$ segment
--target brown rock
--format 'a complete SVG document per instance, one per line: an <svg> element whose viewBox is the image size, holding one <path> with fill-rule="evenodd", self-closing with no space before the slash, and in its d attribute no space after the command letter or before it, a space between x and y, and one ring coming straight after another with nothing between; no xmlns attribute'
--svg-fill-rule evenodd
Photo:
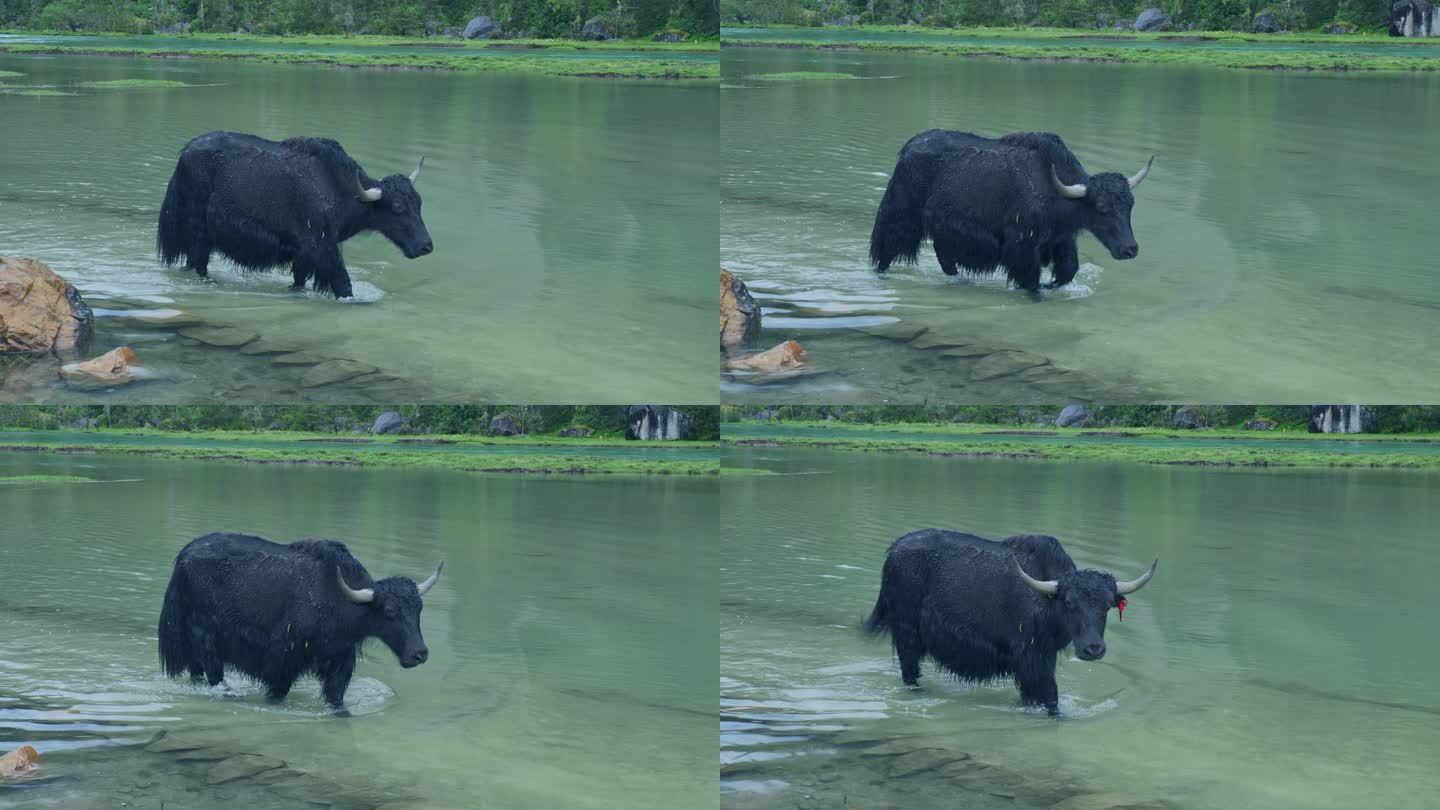
<svg viewBox="0 0 1440 810"><path fill-rule="evenodd" d="M727 347L739 346L758 335L761 324L761 312L760 307L742 281L722 267L720 273L720 337L721 345Z"/></svg>
<svg viewBox="0 0 1440 810"><path fill-rule="evenodd" d="M26 352L69 351L83 346L93 332L93 314L74 286L57 275L43 262L0 256L0 352Z"/></svg>
<svg viewBox="0 0 1440 810"><path fill-rule="evenodd" d="M807 354L802 345L793 340L789 340L764 352L747 357L729 361L726 366L732 370L759 371L770 372L798 370L804 366Z"/></svg>
<svg viewBox="0 0 1440 810"><path fill-rule="evenodd" d="M84 362L65 364L60 369L60 376L78 382L91 384L114 385L130 383L148 376L148 372L139 365L137 355L128 347L122 346L96 358Z"/></svg>
<svg viewBox="0 0 1440 810"><path fill-rule="evenodd" d="M12 777L25 774L38 769L40 765L40 758L38 752L30 745L22 745L12 751L0 756L0 778Z"/></svg>

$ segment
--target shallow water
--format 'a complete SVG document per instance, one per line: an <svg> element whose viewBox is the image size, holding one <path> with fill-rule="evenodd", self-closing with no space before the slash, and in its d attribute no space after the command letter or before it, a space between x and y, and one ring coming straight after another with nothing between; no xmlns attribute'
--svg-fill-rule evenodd
<svg viewBox="0 0 1440 810"><path fill-rule="evenodd" d="M1077 792L1170 802L1170 808L1430 807L1440 783L1432 765L1439 740L1440 687L1434 677L1440 655L1421 640L1431 635L1426 582L1412 572L1430 568L1440 476L1414 472L1261 471L918 457L758 446L724 451L723 462L782 474L726 476L721 584L722 805L729 808L860 807L1046 807ZM858 625L874 604L885 550L898 535L934 525L996 538L1027 532L1057 535L1078 564L1135 576L1153 556L1161 560L1155 580L1131 598L1122 623L1109 616L1106 658L1093 664L1063 657L1057 672L1064 722L1017 708L1014 686L965 687L926 668L919 691L905 688L886 640L862 638Z"/></svg>
<svg viewBox="0 0 1440 810"><path fill-rule="evenodd" d="M644 401L708 401L714 394L712 337L696 316L713 311L712 292L697 274L715 263L717 94L714 84L347 70L303 66L83 56L0 56L0 69L24 73L0 87L0 117L11 122L0 158L0 252L43 259L101 310L180 309L238 340L259 336L243 348L215 346L112 314L101 316L90 356L127 343L158 379L103 393L60 385L52 362L0 365L0 398L16 401L363 401L367 400L573 402L611 401L618 390ZM218 259L207 282L182 269L161 269L154 256L155 221L176 156L190 138L219 128L278 138L304 134L334 137L373 175L410 171L421 154L428 158L418 185L436 252L411 262L378 234L357 236L344 245L358 303L337 303L328 295L288 293L288 274L243 272ZM96 89L81 83L133 78L181 81L196 87ZM313 369L320 360L357 360L364 374L335 382ZM76 95L31 98L3 91L37 88Z"/></svg>
<svg viewBox="0 0 1440 810"><path fill-rule="evenodd" d="M1440 305L1440 278L1432 272L1425 206L1440 170L1415 156L1429 149L1422 134L1440 125L1440 78L1414 75L1353 76L1234 71L1185 66L1016 63L913 54L833 53L730 47L724 57L721 226L722 262L750 285L769 319L761 344L792 338L807 346L816 374L787 383L758 386L730 380L721 388L728 401L780 401L795 397L841 401L962 397L977 401L1048 401L1068 397L1118 401L1290 402L1355 397L1377 401L1430 401L1440 396L1440 374L1425 341ZM1090 171L1135 171L1154 153L1155 169L1138 192L1133 224L1142 251L1137 259L1118 263L1088 234L1079 239L1082 269L1074 284L1034 302L996 277L944 277L926 245L917 264L877 276L867 267L868 233L897 153L908 137L933 126L995 135L1018 130L1058 131ZM764 73L832 70L860 78L817 81L764 81Z"/></svg>
<svg viewBox="0 0 1440 810"><path fill-rule="evenodd" d="M97 483L0 484L0 548L7 562L0 570L0 751L28 742L41 750L47 779L22 788L0 786L0 806L21 808L212 807L300 808L312 799L334 800L336 807L367 808L405 800L436 808L637 808L714 806L714 630L715 586L715 483L661 478L548 479L408 471L289 467L0 452L0 475L81 475ZM348 720L328 714L313 679L302 680L283 705L268 705L253 682L232 675L230 696L162 677L156 662L155 625L173 557L188 539L216 529L254 532L280 541L312 536L341 538L374 574L424 577L441 557L446 571L426 600L421 624L432 658L420 667L403 671L383 644L371 642L347 696ZM179 752L159 753L139 747L163 729L167 739L197 739L230 751L264 754L312 775L307 781L279 788L258 777L207 785L210 763L186 763Z"/></svg>

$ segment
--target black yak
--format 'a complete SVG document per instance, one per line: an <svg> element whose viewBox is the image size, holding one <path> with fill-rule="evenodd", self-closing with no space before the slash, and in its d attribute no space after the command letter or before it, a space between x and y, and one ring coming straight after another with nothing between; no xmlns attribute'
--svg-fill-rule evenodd
<svg viewBox="0 0 1440 810"><path fill-rule="evenodd" d="M1110 573L1078 569L1056 538L1047 536L1015 536L996 542L970 534L939 529L923 529L898 538L886 553L879 596L865 627L873 634L889 631L905 685L917 686L921 659L928 654L939 667L968 682L982 683L1013 676L1023 705L1041 705L1056 716L1058 695L1054 672L1057 653L1073 643L1076 656L1085 661L1100 660L1105 654L1104 632L1108 610L1118 607L1122 619L1127 596L1146 584L1153 577L1158 559L1138 579L1118 582Z"/></svg>
<svg viewBox="0 0 1440 810"><path fill-rule="evenodd" d="M1148 176L1154 157L1132 178L1115 173L1089 175L1059 137L1049 133L1013 133L994 140L968 133L935 129L918 134L903 146L876 215L870 243L871 264L882 273L896 261L914 264L923 238L929 237L942 271L953 276L962 268L973 274L990 274L1003 264L1010 282L1032 293L1039 291L1042 268L1049 265L1053 276L1048 288L1059 288L1071 282L1080 268L1075 236L1082 229L1090 231L1118 261L1136 257L1139 249L1130 225L1134 188Z"/></svg>
<svg viewBox="0 0 1440 810"><path fill-rule="evenodd" d="M325 700L340 709L355 667L357 653L364 639L378 636L407 669L426 662L429 655L420 629L421 597L435 584L443 567L443 560L432 576L417 585L412 579L398 576L375 580L340 541L304 540L286 545L236 533L211 533L191 541L178 554L165 596L158 628L160 662L166 676L206 680L212 687L220 683L228 666L265 684L270 700L282 701L300 675L313 674L322 681Z"/></svg>
<svg viewBox="0 0 1440 810"><path fill-rule="evenodd" d="M156 248L165 265L174 265L182 258L199 276L207 276L211 251L219 251L244 269L261 270L290 264L294 291L300 291L312 277L315 289L348 300L354 293L340 250L340 243L364 231L380 231L411 260L433 252L433 243L421 217L421 199L414 186L424 159L409 176L394 174L377 181L363 171L335 140L299 137L277 142L246 134L214 131L191 140L182 151L161 205Z"/></svg>

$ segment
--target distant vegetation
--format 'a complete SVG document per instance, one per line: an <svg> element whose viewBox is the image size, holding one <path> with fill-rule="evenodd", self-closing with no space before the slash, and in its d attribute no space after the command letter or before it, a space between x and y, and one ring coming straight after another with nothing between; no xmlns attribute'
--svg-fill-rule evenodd
<svg viewBox="0 0 1440 810"><path fill-rule="evenodd" d="M1064 405L968 405L933 403L918 403L905 405L831 405L721 406L720 413L722 421L735 422L755 419L789 421L834 421L857 424L947 424L960 423L1023 426L1033 426L1042 421L1054 422ZM1306 431L1311 406L1145 405L1089 405L1089 426L1133 427L1171 427L1178 412L1188 408L1202 426L1217 428L1241 428L1248 423L1262 422L1273 429ZM1376 431L1382 433L1419 433L1440 432L1440 406L1371 406L1376 415Z"/></svg>
<svg viewBox="0 0 1440 810"><path fill-rule="evenodd" d="M719 7L714 0L118 0L0 0L0 26L57 31L122 32L136 34L194 32L245 32L259 34L347 34L366 33L410 36L441 35L448 29L463 29L471 19L481 15L493 18L501 36L537 38L578 38L588 23L611 38L647 38L659 34L691 37L713 37L719 34Z"/></svg>
<svg viewBox="0 0 1440 810"><path fill-rule="evenodd" d="M598 437L624 437L627 406L519 405L427 405L403 404L390 406L279 405L90 405L78 406L0 405L0 429L154 429L172 431L293 431L327 433L348 433L369 428L383 411L395 411L409 420L413 432L422 433L484 435L494 418L507 414L523 432L534 436L553 435L570 426L590 427ZM712 405L698 406L676 406L692 418L695 440L714 441L719 439L718 408Z"/></svg>

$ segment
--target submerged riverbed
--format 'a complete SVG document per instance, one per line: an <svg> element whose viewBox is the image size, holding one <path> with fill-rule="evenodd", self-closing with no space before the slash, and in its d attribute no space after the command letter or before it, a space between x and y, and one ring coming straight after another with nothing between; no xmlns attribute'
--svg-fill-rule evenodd
<svg viewBox="0 0 1440 810"><path fill-rule="evenodd" d="M706 807L714 804L714 634L695 632L714 620L716 483L672 478L542 479L424 471L278 467L117 457L0 453L0 548L8 562L0 568L0 751L32 743L45 759L42 781L0 787L0 805L19 808L208 807L302 808L321 800L355 810L385 806L634 809L642 796L664 807ZM174 555L188 539L213 530L250 531L282 542L311 536L343 539L373 574L423 577L444 557L445 572L426 600L421 625L432 656L420 667L403 671L383 643L371 642L347 696L350 719L329 714L314 680L302 680L283 705L269 705L255 683L232 675L233 696L162 677L156 662L155 624ZM283 760L289 770L220 782L213 753L182 750L196 744Z"/></svg>
<svg viewBox="0 0 1440 810"><path fill-rule="evenodd" d="M1440 656L1415 640L1427 636L1425 583L1407 572L1429 567L1437 475L1386 471L1260 471L905 456L803 448L727 448L723 464L771 473L727 477L723 500L721 598L722 806L729 808L860 807L1043 808L1080 793L1175 810L1240 806L1274 808L1425 807L1440 785L1431 763L1439 741L1440 689L1433 678ZM926 668L920 691L904 688L887 640L862 638L859 625L873 605L887 545L906 532L934 525L998 538L1026 532L1055 534L1079 564L1134 577L1154 556L1161 560L1155 580L1131 599L1122 623L1110 614L1105 660L1087 664L1065 654L1057 672L1064 722L1017 708L1014 686L965 687Z"/></svg>
<svg viewBox="0 0 1440 810"><path fill-rule="evenodd" d="M620 389L644 401L705 402L714 396L711 341L697 316L714 310L699 270L714 265L718 121L714 83L579 80L521 76L332 70L323 67L121 57L0 55L0 70L21 74L0 79L0 114L8 122L0 172L7 180L0 208L0 253L38 258L76 285L100 316L90 356L128 344L157 378L102 394L111 402L282 401L607 401ZM343 246L358 302L337 304L329 295L289 293L287 273L244 273L216 257L209 280L157 265L154 246L157 214L178 153L189 139L219 128L278 138L310 134L335 138L373 175L410 172L422 154L428 159L417 186L436 253L411 262L379 234L358 236ZM0 398L22 402L94 400L98 393L61 385L50 360L0 362ZM187 314L175 328L151 324L126 314L179 309ZM127 80L178 82L185 86L119 87L92 84Z"/></svg>
<svg viewBox="0 0 1440 810"><path fill-rule="evenodd" d="M781 384L755 385L735 377L721 387L728 402L966 398L978 401L1053 401L1070 397L1117 401L1308 401L1314 397L1425 402L1440 396L1436 362L1416 336L1429 333L1440 302L1440 281L1431 271L1424 209L1440 170L1409 157L1427 150L1423 134L1440 125L1440 78L1425 76L1261 73L1188 66L1020 63L919 54L727 48L724 58L721 237L722 263L747 283L765 309L764 347L792 337L806 346L816 373ZM1003 276L951 278L941 274L927 245L915 267L895 266L883 277L869 270L866 251L873 218L901 145L912 135L934 126L995 136L1020 129L1058 132L1090 171L1136 172L1153 153L1156 168L1137 192L1133 221L1140 257L1118 263L1088 234L1080 238L1081 271L1073 284L1036 302L1006 287Z"/></svg>

